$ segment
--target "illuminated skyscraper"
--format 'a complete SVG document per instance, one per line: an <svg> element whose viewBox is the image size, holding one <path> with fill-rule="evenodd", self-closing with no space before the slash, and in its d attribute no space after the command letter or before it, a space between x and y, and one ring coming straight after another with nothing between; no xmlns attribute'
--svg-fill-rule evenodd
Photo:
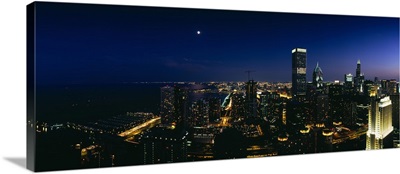
<svg viewBox="0 0 400 174"><path fill-rule="evenodd" d="M349 74L345 74L344 77L344 84L345 88L352 88L353 86L353 82L354 84L353 80L353 76L350 72Z"/></svg>
<svg viewBox="0 0 400 174"><path fill-rule="evenodd" d="M313 72L313 85L318 89L323 87L323 74L322 70L319 66L318 61L316 65L316 66Z"/></svg>
<svg viewBox="0 0 400 174"><path fill-rule="evenodd" d="M187 115L186 117L187 112L186 105L188 98L188 94L186 89L182 87L175 86L173 87L167 86L161 88L161 106L160 111L161 121L163 125L168 126L180 124L182 124L182 125L187 123Z"/></svg>
<svg viewBox="0 0 400 174"><path fill-rule="evenodd" d="M306 89L307 85L306 80L306 66L307 54L307 50L302 48L296 48L292 50L292 96L297 100L304 100L306 93Z"/></svg>
<svg viewBox="0 0 400 174"><path fill-rule="evenodd" d="M361 73L361 64L359 59L357 62L356 75L357 78L360 77ZM358 86L358 83L357 84Z"/></svg>
<svg viewBox="0 0 400 174"><path fill-rule="evenodd" d="M206 127L209 123L209 102L203 99L202 100L194 101L190 107L190 125L196 127Z"/></svg>
<svg viewBox="0 0 400 174"><path fill-rule="evenodd" d="M389 134L391 134L393 130L392 119L392 103L389 96L380 99L376 99L377 90L378 88L377 86L373 86L371 90L369 91L371 99L368 118L368 128L366 146L366 150L380 149L385 148L385 142L389 142L389 148L392 143L392 140L387 141L387 138L390 138Z"/></svg>
<svg viewBox="0 0 400 174"><path fill-rule="evenodd" d="M170 86L166 86L161 88L161 103L160 112L161 120L162 124L170 124L173 122L175 109L174 106L174 88Z"/></svg>
<svg viewBox="0 0 400 174"><path fill-rule="evenodd" d="M357 62L356 75L354 79L354 86L357 92L358 92L362 93L364 89L363 85L364 81L364 74L361 73L361 64L359 59Z"/></svg>

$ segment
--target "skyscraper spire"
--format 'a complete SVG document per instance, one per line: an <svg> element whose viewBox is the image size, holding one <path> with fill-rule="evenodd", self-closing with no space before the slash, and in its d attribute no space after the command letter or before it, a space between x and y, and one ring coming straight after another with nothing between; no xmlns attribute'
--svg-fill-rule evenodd
<svg viewBox="0 0 400 174"><path fill-rule="evenodd" d="M313 83L316 88L321 88L323 85L323 74L322 70L319 66L319 63L317 62L316 66L313 72Z"/></svg>

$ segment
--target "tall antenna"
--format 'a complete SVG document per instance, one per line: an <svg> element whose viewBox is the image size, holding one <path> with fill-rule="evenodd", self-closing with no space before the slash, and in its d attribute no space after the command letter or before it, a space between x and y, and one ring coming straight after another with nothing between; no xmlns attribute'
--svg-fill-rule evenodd
<svg viewBox="0 0 400 174"><path fill-rule="evenodd" d="M248 71L244 71L248 74L248 80L250 80L250 74L251 72L255 72L256 71L246 70Z"/></svg>

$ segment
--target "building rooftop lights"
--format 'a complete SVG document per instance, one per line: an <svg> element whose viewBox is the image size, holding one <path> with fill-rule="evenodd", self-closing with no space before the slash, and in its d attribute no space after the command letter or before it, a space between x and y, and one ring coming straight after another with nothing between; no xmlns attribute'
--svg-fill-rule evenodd
<svg viewBox="0 0 400 174"><path fill-rule="evenodd" d="M306 127L306 128L300 130L300 133L305 134L309 133L310 131L310 127Z"/></svg>
<svg viewBox="0 0 400 174"><path fill-rule="evenodd" d="M333 122L333 125L338 126L342 124L342 122L340 121L336 122Z"/></svg>
<svg viewBox="0 0 400 174"><path fill-rule="evenodd" d="M319 123L315 124L316 127L320 128L325 127L324 123Z"/></svg>
<svg viewBox="0 0 400 174"><path fill-rule="evenodd" d="M278 141L284 142L288 140L288 135L286 134L282 134L278 136Z"/></svg>
<svg viewBox="0 0 400 174"><path fill-rule="evenodd" d="M333 135L333 131L329 130L331 129L326 128L322 131L322 135L325 136L332 136Z"/></svg>

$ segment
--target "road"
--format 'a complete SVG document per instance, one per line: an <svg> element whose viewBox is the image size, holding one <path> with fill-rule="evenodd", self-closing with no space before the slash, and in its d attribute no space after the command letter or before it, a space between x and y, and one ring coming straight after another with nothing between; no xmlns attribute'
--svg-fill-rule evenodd
<svg viewBox="0 0 400 174"><path fill-rule="evenodd" d="M141 124L134 127L119 134L118 135L118 136L127 138L131 138L136 135L140 133L144 130L153 127L161 122L161 117L157 117L152 119L151 119Z"/></svg>
<svg viewBox="0 0 400 174"><path fill-rule="evenodd" d="M369 130L368 129L367 127L363 127L359 128L359 129L355 131L351 131L350 133L337 138L335 138L332 140L332 144L337 144L343 142L347 140L350 140L355 139L361 136L362 135L367 134L365 133Z"/></svg>

